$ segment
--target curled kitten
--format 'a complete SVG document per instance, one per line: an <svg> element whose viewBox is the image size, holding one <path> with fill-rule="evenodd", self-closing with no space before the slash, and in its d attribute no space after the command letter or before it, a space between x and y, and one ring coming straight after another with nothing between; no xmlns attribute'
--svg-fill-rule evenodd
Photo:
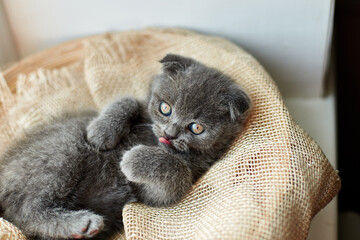
<svg viewBox="0 0 360 240"><path fill-rule="evenodd" d="M0 204L4 212L4 217L18 226L27 236L39 239L56 239L107 238L116 231L122 230L122 209L127 202L139 201L152 206L165 206L179 202L190 189L193 183L209 169L214 162L220 158L243 128L243 124L251 105L250 100L246 93L227 76L192 59L169 53L160 61L163 65L162 72L154 77L148 102L144 103L129 97L120 99L110 104L100 112L88 111L75 114L66 114L49 125L36 129L7 152L1 162L0 171Z"/></svg>

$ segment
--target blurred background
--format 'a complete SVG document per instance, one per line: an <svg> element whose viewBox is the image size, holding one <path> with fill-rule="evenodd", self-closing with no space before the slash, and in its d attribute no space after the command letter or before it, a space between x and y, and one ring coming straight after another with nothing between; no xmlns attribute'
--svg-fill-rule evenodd
<svg viewBox="0 0 360 240"><path fill-rule="evenodd" d="M149 27L179 27L226 38L234 42L252 54L265 68L276 82L295 121L311 135L319 144L335 169L339 169L342 180L342 188L338 197L316 215L312 222L308 239L313 240L360 239L359 179L360 161L357 152L359 148L359 130L357 117L360 112L359 104L360 88L360 0L285 0L189 0L175 1L153 0L135 0L129 1L107 0L0 0L0 71L13 63L34 53L69 40L102 33Z"/></svg>

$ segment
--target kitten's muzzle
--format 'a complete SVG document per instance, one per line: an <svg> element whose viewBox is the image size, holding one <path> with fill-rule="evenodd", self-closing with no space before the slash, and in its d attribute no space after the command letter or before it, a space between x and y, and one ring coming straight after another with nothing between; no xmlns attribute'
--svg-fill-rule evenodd
<svg viewBox="0 0 360 240"><path fill-rule="evenodd" d="M164 135L165 135L164 137L168 140L172 140L177 138L180 132L180 128L176 125L175 124L168 126L164 131Z"/></svg>
<svg viewBox="0 0 360 240"><path fill-rule="evenodd" d="M170 141L175 139L179 136L174 136L168 135L165 131L165 135L164 138Z"/></svg>

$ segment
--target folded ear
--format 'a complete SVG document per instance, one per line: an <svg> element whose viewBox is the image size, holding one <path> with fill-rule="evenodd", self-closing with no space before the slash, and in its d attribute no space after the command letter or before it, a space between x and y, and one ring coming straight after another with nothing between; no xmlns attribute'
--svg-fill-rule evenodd
<svg viewBox="0 0 360 240"><path fill-rule="evenodd" d="M233 85L232 89L230 90L228 94L225 95L225 98L228 105L230 114L230 118L232 122L239 121L245 119L248 113L248 111L251 107L251 101L248 95L241 89L237 85Z"/></svg>
<svg viewBox="0 0 360 240"><path fill-rule="evenodd" d="M164 72L167 72L171 74L175 74L181 71L185 71L193 62L193 60L189 58L184 57L179 55L173 54L167 54L164 58L159 61L159 62L163 64L163 68Z"/></svg>

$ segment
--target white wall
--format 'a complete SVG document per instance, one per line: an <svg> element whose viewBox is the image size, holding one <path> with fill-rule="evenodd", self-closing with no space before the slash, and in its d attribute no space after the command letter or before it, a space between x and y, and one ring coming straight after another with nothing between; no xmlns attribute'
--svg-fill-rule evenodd
<svg viewBox="0 0 360 240"><path fill-rule="evenodd" d="M17 60L17 54L14 41L13 41L6 16L5 11L3 4L4 3L0 1L0 68L6 64L7 64L13 61Z"/></svg>
<svg viewBox="0 0 360 240"><path fill-rule="evenodd" d="M23 57L40 50L67 40L99 33L152 26L170 26L183 27L211 34L223 36L236 42L253 54L265 67L277 82L283 95L294 97L317 97L322 96L324 72L327 60L329 37L331 35L332 23L333 0L210 0L188 0L176 1L154 0L43 0L3 0L6 8L13 35L17 44L20 56Z"/></svg>

